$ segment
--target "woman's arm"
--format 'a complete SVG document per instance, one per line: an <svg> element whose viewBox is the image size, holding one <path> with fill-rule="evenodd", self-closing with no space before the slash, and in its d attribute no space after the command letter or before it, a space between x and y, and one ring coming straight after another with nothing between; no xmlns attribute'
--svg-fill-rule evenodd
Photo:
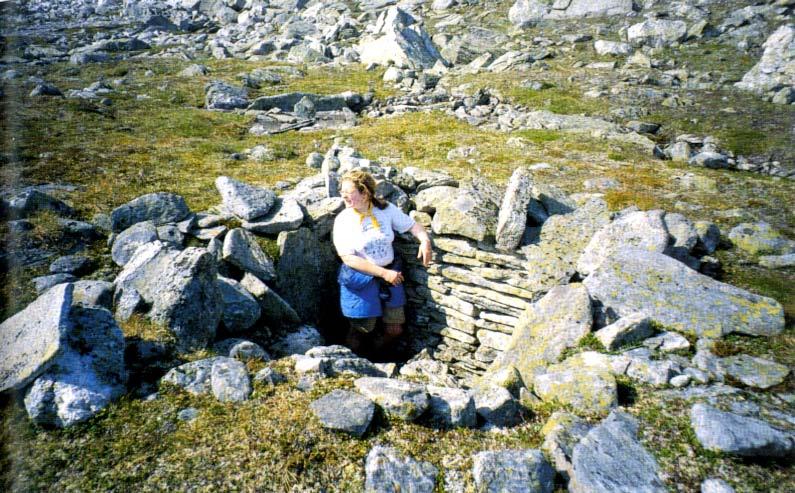
<svg viewBox="0 0 795 493"><path fill-rule="evenodd" d="M397 285L403 282L403 276L401 272L387 269L383 267L378 266L371 262L355 255L345 255L340 257L346 265L360 272L371 275L375 277L381 278L393 285Z"/></svg>
<svg viewBox="0 0 795 493"><path fill-rule="evenodd" d="M430 238L424 227L416 221L409 231L412 235L420 241L420 245L418 251L417 258L421 259L424 266L428 267L432 261L432 246Z"/></svg>

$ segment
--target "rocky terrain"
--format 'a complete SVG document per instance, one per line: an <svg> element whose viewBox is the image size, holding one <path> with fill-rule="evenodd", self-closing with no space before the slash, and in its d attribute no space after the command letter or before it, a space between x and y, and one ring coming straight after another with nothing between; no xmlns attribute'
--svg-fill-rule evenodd
<svg viewBox="0 0 795 493"><path fill-rule="evenodd" d="M0 325L0 468L4 490L155 491L739 491L793 491L795 445L795 207L795 27L792 1L549 1L65 0L2 2L3 190L3 321ZM341 345L344 323L337 306L337 260L328 235L340 210L339 178L352 168L367 168L377 179L379 193L433 232L435 262L426 269L415 261L417 245L409 235L395 240L407 278L407 334L392 354L356 354Z"/></svg>

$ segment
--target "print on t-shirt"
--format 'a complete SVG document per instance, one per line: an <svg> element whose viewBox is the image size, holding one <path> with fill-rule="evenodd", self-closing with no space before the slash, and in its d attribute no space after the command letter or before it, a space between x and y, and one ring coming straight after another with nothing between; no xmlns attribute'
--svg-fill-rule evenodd
<svg viewBox="0 0 795 493"><path fill-rule="evenodd" d="M363 235L363 251L367 257L375 259L384 259L392 256L391 248L391 239L386 236L381 230L374 227L369 217L362 225Z"/></svg>

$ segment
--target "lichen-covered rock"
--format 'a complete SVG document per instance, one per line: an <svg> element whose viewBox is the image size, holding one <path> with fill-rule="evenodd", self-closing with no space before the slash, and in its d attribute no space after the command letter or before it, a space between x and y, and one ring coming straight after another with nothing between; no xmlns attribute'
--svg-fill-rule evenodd
<svg viewBox="0 0 795 493"><path fill-rule="evenodd" d="M222 251L222 259L227 262L237 267L243 271L254 275L263 281L270 281L275 279L276 275L274 263L268 254L264 252L252 234L244 229L240 228L236 228L228 232L224 240Z"/></svg>
<svg viewBox="0 0 795 493"><path fill-rule="evenodd" d="M123 334L109 310L102 308L76 305L71 308L70 316L74 324L66 336L66 348L53 360L51 368L36 379L26 393L24 399L26 409L31 419L39 425L66 427L90 418L103 409L115 399L124 394L127 376L124 359L125 342Z"/></svg>
<svg viewBox="0 0 795 493"><path fill-rule="evenodd" d="M722 358L719 363L727 375L751 387L766 389L782 383L790 372L787 366L768 360L744 354Z"/></svg>
<svg viewBox="0 0 795 493"><path fill-rule="evenodd" d="M432 229L435 234L453 234L479 241L483 240L490 236L494 237L499 208L492 202L476 195L471 189L460 188L455 199L437 204L437 208L432 223Z"/></svg>
<svg viewBox="0 0 795 493"><path fill-rule="evenodd" d="M784 86L792 87L795 83L795 27L791 24L786 24L781 26L770 35L763 45L765 49L759 62L744 75L741 81L735 84L738 88L759 93L774 90Z"/></svg>
<svg viewBox="0 0 795 493"><path fill-rule="evenodd" d="M642 44L654 47L663 47L671 43L684 40L687 34L687 26L685 22L680 20L658 19L649 19L645 21L631 26L627 31L628 42L638 45Z"/></svg>
<svg viewBox="0 0 795 493"><path fill-rule="evenodd" d="M595 332L594 335L608 351L613 351L622 345L635 342L640 341L652 335L653 331L650 319L642 313L636 313L621 318L612 324L601 329Z"/></svg>
<svg viewBox="0 0 795 493"><path fill-rule="evenodd" d="M597 2L585 0L573 0L565 2L549 2L541 0L517 0L509 10L509 19L514 25L525 26L542 20L553 19L610 16L621 16L633 11L633 0L604 0Z"/></svg>
<svg viewBox="0 0 795 493"><path fill-rule="evenodd" d="M275 193L269 189L252 186L225 176L219 176L215 182L216 187L222 198L223 205L236 216L247 221L251 221L267 214L271 209L275 203L276 197Z"/></svg>
<svg viewBox="0 0 795 493"><path fill-rule="evenodd" d="M211 392L212 388L211 383L211 375L213 366L216 361L224 357L213 357L183 364L168 371L165 376L161 379L161 383L166 383L177 386L194 395L202 394Z"/></svg>
<svg viewBox="0 0 795 493"><path fill-rule="evenodd" d="M207 109L224 110L231 110L237 108L246 108L249 104L247 90L243 87L236 87L221 81L213 81L205 86L205 101Z"/></svg>
<svg viewBox="0 0 795 493"><path fill-rule="evenodd" d="M399 455L395 449L376 445L369 451L365 463L365 491L369 493L393 493L397 492L430 493L434 491L438 470L430 463L417 461L411 458Z"/></svg>
<svg viewBox="0 0 795 493"><path fill-rule="evenodd" d="M572 459L573 470L568 490L574 493L612 493L621 492L630 493L640 491L652 493L663 493L667 490L659 476L659 468L654 458L637 440L638 424L634 418L624 412L614 411L604 421L592 429L587 434L574 448Z"/></svg>
<svg viewBox="0 0 795 493"><path fill-rule="evenodd" d="M551 371L535 376L533 390L542 400L571 406L573 410L585 413L601 413L609 410L617 405L618 400L616 380L607 369L600 370L585 368L572 368L561 365L561 368L552 367Z"/></svg>
<svg viewBox="0 0 795 493"><path fill-rule="evenodd" d="M552 459L555 469L568 480L572 471L571 457L575 446L588 432L593 427L588 422L571 413L557 411L552 414L541 430L544 440L542 447Z"/></svg>
<svg viewBox="0 0 795 493"><path fill-rule="evenodd" d="M518 403L508 390L502 387L492 386L492 387L476 389L473 395L477 414L481 416L486 422L494 426L501 427L508 427L518 425L522 420L521 409Z"/></svg>
<svg viewBox="0 0 795 493"><path fill-rule="evenodd" d="M496 493L509 491L519 493L551 493L554 488L554 471L540 450L501 450L480 452L473 456L473 475L477 491L481 492Z"/></svg>
<svg viewBox="0 0 795 493"><path fill-rule="evenodd" d="M691 408L690 417L691 425L701 445L708 450L749 457L786 457L795 453L795 436L790 432L786 432L773 427L765 421L718 410L706 404L698 403Z"/></svg>
<svg viewBox="0 0 795 493"><path fill-rule="evenodd" d="M72 329L73 324L70 312L74 288L72 284L61 284L49 290L35 300L24 309L6 320L0 326L0 392L22 387L32 381L47 369L63 349L66 336Z"/></svg>
<svg viewBox="0 0 795 493"><path fill-rule="evenodd" d="M221 402L240 402L248 399L252 391L251 385L247 370L244 363L235 359L222 357L214 360L210 373L210 387L214 396Z"/></svg>
<svg viewBox="0 0 795 493"><path fill-rule="evenodd" d="M736 247L752 255L779 255L795 253L795 241L786 239L783 235L766 222L758 222L756 223L742 223L734 227L729 233L729 238Z"/></svg>
<svg viewBox="0 0 795 493"><path fill-rule="evenodd" d="M325 428L345 432L360 438L367 430L374 416L375 406L373 402L360 394L340 389L336 389L310 404L310 408Z"/></svg>
<svg viewBox="0 0 795 493"><path fill-rule="evenodd" d="M363 377L355 380L354 384L358 391L383 408L386 414L405 421L412 421L419 417L428 408L429 402L428 394L423 386L405 381L379 377Z"/></svg>
<svg viewBox="0 0 795 493"><path fill-rule="evenodd" d="M171 193L159 192L144 195L136 198L129 202L118 207L111 212L111 227L114 232L120 232L139 222L150 221L156 226L168 223L176 223L181 221L189 215L190 211L183 197Z"/></svg>
<svg viewBox="0 0 795 493"><path fill-rule="evenodd" d="M585 275L589 274L600 265L602 261L620 248L629 246L648 251L661 253L665 251L668 245L668 233L664 220L664 212L660 210L652 211L638 211L627 214L620 217L594 234L581 256L577 264L578 271Z"/></svg>
<svg viewBox="0 0 795 493"><path fill-rule="evenodd" d="M532 197L532 176L530 170L524 166L515 170L509 180L507 188L500 207L496 230L496 245L498 249L509 251L514 249L519 245L525 230L527 222L527 213L528 205Z"/></svg>
<svg viewBox="0 0 795 493"><path fill-rule="evenodd" d="M529 307L522 315L514 331L508 347L490 366L487 375L509 366L516 367L526 385L531 386L537 373L543 373L544 368L551 363L557 363L566 348L575 347L582 338L590 332L592 324L591 302L588 293L582 284L554 287L540 300Z"/></svg>
<svg viewBox="0 0 795 493"><path fill-rule="evenodd" d="M778 302L711 279L692 270L683 264L662 254L631 248L621 248L583 281L592 298L597 301L607 318L626 316L638 312L645 312L652 320L679 332L692 334L702 337L717 337L734 332L756 335L776 335L784 329L783 309Z"/></svg>

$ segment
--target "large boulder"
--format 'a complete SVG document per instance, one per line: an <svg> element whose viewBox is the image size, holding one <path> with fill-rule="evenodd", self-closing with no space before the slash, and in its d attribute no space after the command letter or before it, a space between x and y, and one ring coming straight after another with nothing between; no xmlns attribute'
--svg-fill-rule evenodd
<svg viewBox="0 0 795 493"><path fill-rule="evenodd" d="M512 24L519 26L526 26L538 21L556 19L627 15L634 10L633 0L602 0L596 1L580 0L558 1L553 2L542 0L517 0L509 10L509 19Z"/></svg>
<svg viewBox="0 0 795 493"><path fill-rule="evenodd" d="M650 19L643 22L630 26L627 32L628 41L636 45L646 45L654 47L663 47L672 43L684 40L687 35L687 26L685 21L664 19Z"/></svg>
<svg viewBox="0 0 795 493"><path fill-rule="evenodd" d="M103 308L74 305L69 313L74 325L65 338L66 345L47 372L37 378L24 396L25 407L31 419L38 424L47 426L66 427L92 417L125 392L126 374L124 359L125 339L111 312Z"/></svg>
<svg viewBox="0 0 795 493"><path fill-rule="evenodd" d="M277 293L258 278L250 273L246 273L240 283L260 304L262 316L265 320L265 324L272 328L276 328L298 324L300 322L300 318L293 308Z"/></svg>
<svg viewBox="0 0 795 493"><path fill-rule="evenodd" d="M315 231L305 228L299 228L298 230L280 233L277 240L280 256L277 268L277 277L276 288L287 303L292 307L303 321L318 321L322 314L330 313L337 306L336 277L338 262L334 249L329 241L320 239ZM334 300L333 304L328 300Z"/></svg>
<svg viewBox="0 0 795 493"><path fill-rule="evenodd" d="M454 234L475 240L482 241L488 237L494 237L496 228L498 213L498 204L475 186L460 187L454 199L436 204L436 211L432 223L432 229L435 234Z"/></svg>
<svg viewBox="0 0 795 493"><path fill-rule="evenodd" d="M738 332L753 335L776 335L784 329L784 315L782 306L775 300L757 295L699 274L680 262L662 254L634 248L621 248L608 258L590 275L583 282L601 310L601 316L608 320L643 311L654 321L679 332L691 334L701 337L718 337L733 332Z"/></svg>
<svg viewBox="0 0 795 493"><path fill-rule="evenodd" d="M754 223L742 223L734 227L729 233L728 237L736 247L752 255L783 255L791 253L795 253L795 242L786 238L769 224L765 222L758 222Z"/></svg>
<svg viewBox="0 0 795 493"><path fill-rule="evenodd" d="M521 316L515 328L507 349L493 362L486 375L493 374L505 368L512 366L518 370L526 386L532 385L536 375L543 373L545 368L550 364L558 362L565 349L576 346L582 338L590 332L592 324L591 302L588 293L582 284L573 284L553 288L540 300L529 307Z"/></svg>
<svg viewBox="0 0 795 493"><path fill-rule="evenodd" d="M386 66L393 64L400 68L425 69L433 67L436 62L442 60L441 56L430 37L411 15L398 7L391 7L380 15L377 21L373 35L362 40L358 46L361 62L365 64L373 63Z"/></svg>
<svg viewBox="0 0 795 493"><path fill-rule="evenodd" d="M599 370L590 368L574 367L570 365L560 365L560 367L550 367L546 373L536 376L533 387L534 392L545 402L551 402L570 406L574 411L589 414L595 414L605 412L616 406L618 402L617 386L614 376L606 369Z"/></svg>
<svg viewBox="0 0 795 493"><path fill-rule="evenodd" d="M216 281L217 265L214 255L201 248L191 247L179 252L168 248L159 241L141 246L116 279L115 300L138 296L148 308L147 314L152 321L161 324L172 332L180 349L192 349L203 348L213 339L223 311L223 305Z"/></svg>
<svg viewBox="0 0 795 493"><path fill-rule="evenodd" d="M574 448L572 456L573 469L568 490L574 493L599 493L634 492L663 493L667 490L659 475L659 468L654 458L637 440L638 424L634 418L623 412L615 411L600 424L592 429Z"/></svg>
<svg viewBox="0 0 795 493"><path fill-rule="evenodd" d="M581 273L587 275L600 265L602 261L621 247L630 246L648 251L661 253L665 251L668 244L668 233L664 220L664 212L660 210L632 212L620 217L594 234L577 263L577 270Z"/></svg>
<svg viewBox="0 0 795 493"><path fill-rule="evenodd" d="M784 87L791 87L795 85L795 25L787 24L780 27L768 37L763 46L765 50L759 62L744 75L741 81L735 84L738 88L759 93L778 90Z"/></svg>
<svg viewBox="0 0 795 493"><path fill-rule="evenodd" d="M228 233L225 237L221 254L223 260L245 272L250 273L263 281L273 281L276 277L276 273L273 261L267 253L263 251L253 234L241 228L235 228Z"/></svg>
<svg viewBox="0 0 795 493"><path fill-rule="evenodd" d="M120 232L139 222L146 221L151 221L157 226L167 223L175 223L183 220L191 213L183 197L171 193L159 192L144 195L136 198L129 202L118 207L111 212L111 227L114 232Z"/></svg>
<svg viewBox="0 0 795 493"><path fill-rule="evenodd" d="M227 331L234 333L244 331L250 328L259 320L261 313L261 307L255 298L235 280L218 276L218 287L223 303L223 309L222 322Z"/></svg>
<svg viewBox="0 0 795 493"><path fill-rule="evenodd" d="M707 450L749 457L787 457L795 453L795 434L772 427L766 422L758 419L722 411L705 404L699 403L691 407L690 418L691 426L702 446Z"/></svg>
<svg viewBox="0 0 795 493"><path fill-rule="evenodd" d="M112 259L116 265L123 267L130 259L141 245L154 241L158 239L157 229L152 221L144 221L135 224L118 234L113 243L111 250Z"/></svg>
<svg viewBox="0 0 795 493"><path fill-rule="evenodd" d="M0 392L23 387L49 368L53 361L63 350L67 334L71 331L73 324L70 314L70 307L72 303L73 284L60 284L47 291L21 311L4 321L0 326L0 388Z"/></svg>

